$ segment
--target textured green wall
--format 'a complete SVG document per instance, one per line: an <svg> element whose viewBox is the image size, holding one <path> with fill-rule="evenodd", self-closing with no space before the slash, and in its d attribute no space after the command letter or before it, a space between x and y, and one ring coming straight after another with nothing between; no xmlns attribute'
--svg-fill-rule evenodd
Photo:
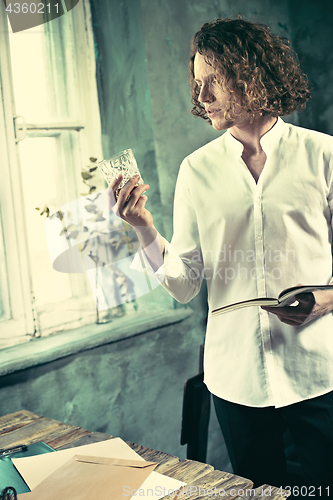
<svg viewBox="0 0 333 500"><path fill-rule="evenodd" d="M150 447L185 457L185 450L180 445L180 435L183 385L185 380L197 372L199 347L202 337L195 330L195 319L193 316L182 323L155 330L110 344L102 346L46 364L0 377L0 416L23 408L80 427L109 434Z"/></svg>
<svg viewBox="0 0 333 500"><path fill-rule="evenodd" d="M315 2L298 0L288 0L290 23L286 30L287 36L291 36L293 46L298 55L303 71L308 75L312 96L305 110L299 116L299 126L316 130L333 135L333 88L332 84L333 78L333 2L329 0L319 0Z"/></svg>
<svg viewBox="0 0 333 500"><path fill-rule="evenodd" d="M161 201L156 161L150 92L147 77L146 59L142 24L140 0L122 1L91 0L91 7L96 51L97 77L103 139L103 151L104 157L109 157L127 148L132 148L138 163L139 168L144 180L152 186L147 194L149 198L149 206L156 215L155 220L156 227L163 233L164 228L161 207Z"/></svg>

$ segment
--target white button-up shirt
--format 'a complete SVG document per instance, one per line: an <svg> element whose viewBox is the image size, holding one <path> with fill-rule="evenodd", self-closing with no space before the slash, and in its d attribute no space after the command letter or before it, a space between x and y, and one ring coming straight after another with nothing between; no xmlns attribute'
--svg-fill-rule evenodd
<svg viewBox="0 0 333 500"><path fill-rule="evenodd" d="M183 303L190 301L199 291L202 279L207 279L209 311L205 345L205 382L212 393L227 400L249 406L284 406L326 393L333 389L333 317L331 313L300 327L294 327L283 323L275 316L256 306L237 310L213 317L209 314L213 309L236 302L257 297L276 297L285 288L299 284L329 284L332 279L332 258L331 254L333 195L333 137L287 124L279 118L273 128L261 138L261 146L268 157L257 184L241 157L244 146L228 132L186 157L181 166L176 186L174 210L174 235L170 244L166 243L164 266L157 273L163 285L175 299Z"/></svg>
<svg viewBox="0 0 333 500"><path fill-rule="evenodd" d="M299 284L328 284L332 281L331 226L333 203L333 137L287 124L279 118L273 128L261 138L261 146L268 157L257 184L241 157L244 147L228 131L217 139L199 149L185 159L180 168L176 189L174 211L174 235L170 244L166 243L164 266L157 274L163 278L162 284L177 301L188 302L197 294L203 278L207 280L209 311L205 347L205 381L210 391L219 397L247 406L284 406L326 393L333 389L333 315L329 314L300 327L287 326L275 316L256 306L230 312L212 318L210 313L213 309L236 302L257 297L276 297L285 288Z"/></svg>

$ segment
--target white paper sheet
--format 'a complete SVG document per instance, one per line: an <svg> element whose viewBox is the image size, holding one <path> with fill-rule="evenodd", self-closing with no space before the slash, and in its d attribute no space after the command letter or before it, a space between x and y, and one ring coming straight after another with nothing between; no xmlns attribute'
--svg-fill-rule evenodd
<svg viewBox="0 0 333 500"><path fill-rule="evenodd" d="M28 485L31 490L75 455L86 455L100 457L140 460L145 460L133 450L120 438L114 438L109 440L50 453L22 458L12 459L13 463ZM130 500L135 493L138 498L143 499L152 499L157 500L186 484L180 481L163 475L157 472L152 472L140 487L140 491L136 492L130 491L124 484L124 500Z"/></svg>

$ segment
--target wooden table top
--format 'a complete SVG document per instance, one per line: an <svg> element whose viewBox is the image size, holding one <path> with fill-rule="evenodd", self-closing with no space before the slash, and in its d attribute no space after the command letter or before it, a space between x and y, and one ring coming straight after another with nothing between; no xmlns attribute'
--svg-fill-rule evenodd
<svg viewBox="0 0 333 500"><path fill-rule="evenodd" d="M113 436L97 432L93 432L57 421L25 410L23 410L0 417L0 449L22 444L28 445L39 441L43 441L55 449L60 450L102 441L113 438ZM219 492L222 487L225 491L225 498L241 500L243 494L242 490L250 489L253 485L250 480L225 472L214 470L213 466L190 460L181 460L177 457L126 441L128 445L147 461L159 463L155 471L182 481L192 486L191 496L180 496L180 498L195 500L211 499L212 495L208 490L216 488ZM249 493L246 497L245 491L243 498L282 500L288 497L288 493L281 494L281 489L264 485ZM174 495L164 497L164 500L174 500ZM207 495L202 495L203 490L207 491ZM220 496L216 498L224 498Z"/></svg>

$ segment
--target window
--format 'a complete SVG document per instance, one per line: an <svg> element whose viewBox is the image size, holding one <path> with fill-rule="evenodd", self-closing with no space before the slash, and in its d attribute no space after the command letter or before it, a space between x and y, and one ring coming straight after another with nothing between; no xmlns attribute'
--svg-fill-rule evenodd
<svg viewBox="0 0 333 500"><path fill-rule="evenodd" d="M1 175L0 194L0 348L29 340L33 336L43 336L59 330L77 327L95 320L95 303L86 274L67 274L54 271L49 256L45 234L45 217L38 214L36 207L42 210L45 205L52 211L71 201L80 197L84 187L81 176L81 169L89 163L89 157L102 158L100 139L100 123L95 75L94 47L90 22L89 0L81 0L78 5L64 15L40 26L16 33L11 32L3 2L0 3L0 91L1 95L0 124L1 143L0 154Z"/></svg>

